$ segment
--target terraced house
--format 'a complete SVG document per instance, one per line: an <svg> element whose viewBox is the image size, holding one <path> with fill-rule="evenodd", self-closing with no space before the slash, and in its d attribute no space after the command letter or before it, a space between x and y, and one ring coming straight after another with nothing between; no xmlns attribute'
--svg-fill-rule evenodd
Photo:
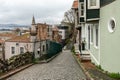
<svg viewBox="0 0 120 80"><path fill-rule="evenodd" d="M79 0L79 22L80 26L78 26L78 27L81 32L81 39L82 39L81 43L84 42L85 44L85 51L83 48L81 52L83 53L84 51L89 54L90 54L91 58L91 61L97 65L101 65L101 66L105 71L114 72L120 72L120 63L117 62L120 60L119 55L120 57L120 47L119 43L120 39L120 27L119 29L120 23L120 14L119 16L120 10L120 5L119 7L120 0Z"/></svg>

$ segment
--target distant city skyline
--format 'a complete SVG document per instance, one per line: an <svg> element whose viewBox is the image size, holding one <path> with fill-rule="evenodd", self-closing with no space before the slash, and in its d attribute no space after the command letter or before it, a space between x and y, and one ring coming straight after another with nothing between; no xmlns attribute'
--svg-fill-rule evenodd
<svg viewBox="0 0 120 80"><path fill-rule="evenodd" d="M41 22L43 23L45 22L51 24L56 24L61 23L59 22L63 19L64 13L65 11L69 10L72 6L72 4L74 0L0 0L0 6L1 4L0 11L0 24L28 24L26 25L31 24L32 16L34 15L37 23Z"/></svg>

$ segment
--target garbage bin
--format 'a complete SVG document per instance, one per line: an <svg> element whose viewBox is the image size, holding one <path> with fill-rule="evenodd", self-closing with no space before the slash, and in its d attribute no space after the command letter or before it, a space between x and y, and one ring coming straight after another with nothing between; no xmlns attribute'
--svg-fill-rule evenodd
<svg viewBox="0 0 120 80"><path fill-rule="evenodd" d="M86 43L82 42L82 50L85 50L85 44Z"/></svg>

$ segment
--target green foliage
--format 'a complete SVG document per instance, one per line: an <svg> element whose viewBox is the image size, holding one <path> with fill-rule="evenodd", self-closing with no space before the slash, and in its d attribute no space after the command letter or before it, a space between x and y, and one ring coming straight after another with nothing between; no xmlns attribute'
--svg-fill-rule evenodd
<svg viewBox="0 0 120 80"><path fill-rule="evenodd" d="M120 73L110 73L107 71L105 71L106 74L112 78L116 79L120 79ZM95 66L102 71L104 71L101 66L100 64L99 66Z"/></svg>
<svg viewBox="0 0 120 80"><path fill-rule="evenodd" d="M73 45L71 51L72 52L75 54L75 47Z"/></svg>
<svg viewBox="0 0 120 80"><path fill-rule="evenodd" d="M120 73L108 73L108 74L111 78L120 79Z"/></svg>
<svg viewBox="0 0 120 80"><path fill-rule="evenodd" d="M101 66L102 65L97 65L99 66L95 66L102 71L104 71Z"/></svg>
<svg viewBox="0 0 120 80"><path fill-rule="evenodd" d="M32 56L33 58L32 53L26 52L26 53L13 56L7 60L6 60L5 64L3 64L0 68L0 72L4 72L7 71L18 68L19 67L26 64L31 63L33 59L32 60Z"/></svg>
<svg viewBox="0 0 120 80"><path fill-rule="evenodd" d="M70 39L68 39L64 42L67 44L70 43Z"/></svg>
<svg viewBox="0 0 120 80"><path fill-rule="evenodd" d="M25 64L31 63L32 61L32 53L27 52L23 54L16 55L12 57L8 60L8 64L10 67L11 68L16 68Z"/></svg>

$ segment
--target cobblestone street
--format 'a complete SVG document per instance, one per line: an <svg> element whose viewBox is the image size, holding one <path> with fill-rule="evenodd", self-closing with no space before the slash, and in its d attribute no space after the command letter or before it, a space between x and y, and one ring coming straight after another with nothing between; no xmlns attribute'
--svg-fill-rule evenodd
<svg viewBox="0 0 120 80"><path fill-rule="evenodd" d="M8 80L82 80L86 78L84 73L82 71L80 67L77 63L72 55L72 54L69 50L65 50L67 51L64 51L60 54L54 59L48 63L42 64L37 64L30 67L12 76L7 79Z"/></svg>

